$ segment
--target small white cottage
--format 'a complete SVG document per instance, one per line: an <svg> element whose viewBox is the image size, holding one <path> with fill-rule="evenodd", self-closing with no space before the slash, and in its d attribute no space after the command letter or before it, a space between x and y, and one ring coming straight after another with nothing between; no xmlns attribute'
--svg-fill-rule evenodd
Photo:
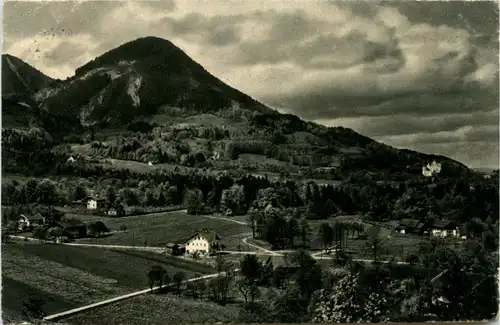
<svg viewBox="0 0 500 325"><path fill-rule="evenodd" d="M95 198L89 198L87 201L87 209L90 210L95 210L100 209L105 201L106 200Z"/></svg>

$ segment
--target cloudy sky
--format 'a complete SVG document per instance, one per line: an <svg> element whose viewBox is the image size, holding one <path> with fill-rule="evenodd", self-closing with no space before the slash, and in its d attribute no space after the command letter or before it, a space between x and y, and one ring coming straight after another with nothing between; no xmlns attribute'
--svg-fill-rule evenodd
<svg viewBox="0 0 500 325"><path fill-rule="evenodd" d="M381 2L290 0L164 0L127 2L121 1L23 2L5 1L3 9L3 52L17 56L52 77L63 78L72 75L75 69L89 60L125 42L144 36L156 36L169 39L220 79L274 108L330 126L345 126L390 145L450 156L472 167L498 167L499 144L498 63L498 5L494 2L444 2L403 1Z"/></svg>

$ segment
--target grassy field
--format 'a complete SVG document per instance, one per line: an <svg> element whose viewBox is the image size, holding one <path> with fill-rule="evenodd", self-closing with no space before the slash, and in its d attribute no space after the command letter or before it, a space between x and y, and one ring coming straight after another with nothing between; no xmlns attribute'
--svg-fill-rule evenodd
<svg viewBox="0 0 500 325"><path fill-rule="evenodd" d="M63 297L64 293L58 294L54 294L29 285L22 281L14 280L10 276L2 275L2 296L1 300L2 308L2 322L7 323L20 322L26 320L22 313L23 309L23 302L27 301L30 295L35 295L45 301L43 308L44 311L49 314L55 313L60 311L78 307L77 303L69 301L67 298Z"/></svg>
<svg viewBox="0 0 500 325"><path fill-rule="evenodd" d="M191 324L195 323L206 324L213 324L218 322L225 323L230 323L234 322L238 314L238 307L222 306L212 303L174 297L170 295L146 294L116 303L80 313L62 320L64 323L75 324L104 324L108 325L131 324Z"/></svg>
<svg viewBox="0 0 500 325"><path fill-rule="evenodd" d="M108 162L101 163L100 165L103 167L122 169L128 169L134 172L143 173L148 173L153 172L156 170L174 170L176 166L169 164L156 164L150 167L148 163L145 163L136 161L126 160L112 159L108 159ZM183 170L186 168L179 165L179 169Z"/></svg>
<svg viewBox="0 0 500 325"><path fill-rule="evenodd" d="M379 257L385 259L389 259L393 257L399 260L402 260L412 253L416 252L420 243L422 242L422 238L417 236L409 235L402 235L395 232L389 227L379 227L380 229L379 235L382 240L382 244L379 253ZM360 258L373 259L373 250L367 239L361 239L348 237L347 242L347 250L352 251L355 258ZM370 223L364 222L355 216L345 215L328 220L331 222L336 221L340 222L359 221L364 227L365 231L374 226ZM321 220L310 223L315 235L318 234L319 228L324 221Z"/></svg>
<svg viewBox="0 0 500 325"><path fill-rule="evenodd" d="M199 216L188 215L181 211L162 213L111 219L106 220L105 223L110 230L117 230L122 226L128 228L126 232L114 234L110 236L101 238L88 238L79 240L79 242L102 244L123 245L150 246L186 240L197 231L201 231L205 228L216 231L221 237L227 249L235 249L243 234L251 232L250 227L229 221L203 217Z"/></svg>
<svg viewBox="0 0 500 325"><path fill-rule="evenodd" d="M32 292L46 301L45 311L51 313L61 311L73 307L109 298L147 287L147 273L153 265L161 265L171 274L181 270L189 277L199 274L208 274L216 271L210 267L164 255L142 252L115 251L100 248L74 247L52 244L37 244L26 242L15 242L7 245L2 245L2 274L4 285L2 294L5 304L1 305L8 311L9 317L19 317L22 310L21 304Z"/></svg>
<svg viewBox="0 0 500 325"><path fill-rule="evenodd" d="M382 244L378 252L378 257L382 259L389 259L394 257L397 260L402 261L411 254L417 252L419 245L423 240L420 238L410 237L391 236L387 237L383 237ZM354 258L360 258L373 259L373 249L372 249L369 241L364 239L347 239L346 249L354 253Z"/></svg>
<svg viewBox="0 0 500 325"><path fill-rule="evenodd" d="M278 160L273 158L269 158L264 155L250 154L240 154L237 161L241 162L241 161L258 166L265 165L271 165L284 167L288 165L289 165L289 163L281 161Z"/></svg>

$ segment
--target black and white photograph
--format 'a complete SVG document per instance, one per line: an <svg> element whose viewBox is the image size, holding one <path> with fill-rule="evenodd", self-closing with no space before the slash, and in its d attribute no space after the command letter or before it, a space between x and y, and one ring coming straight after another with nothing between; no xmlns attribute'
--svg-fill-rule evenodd
<svg viewBox="0 0 500 325"><path fill-rule="evenodd" d="M499 306L499 5L498 1L262 0L27 1L4 0L1 5L2 22L1 99L1 320L2 324L137 325L177 324L498 322Z"/></svg>

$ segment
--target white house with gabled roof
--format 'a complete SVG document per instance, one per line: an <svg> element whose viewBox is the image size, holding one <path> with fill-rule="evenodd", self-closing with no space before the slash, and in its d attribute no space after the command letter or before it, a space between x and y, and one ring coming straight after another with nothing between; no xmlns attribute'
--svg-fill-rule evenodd
<svg viewBox="0 0 500 325"><path fill-rule="evenodd" d="M192 236L184 242L185 250L186 254L191 255L197 253L203 255L210 255L215 251L221 249L221 240L220 236L216 233L212 231L204 231L198 232Z"/></svg>

